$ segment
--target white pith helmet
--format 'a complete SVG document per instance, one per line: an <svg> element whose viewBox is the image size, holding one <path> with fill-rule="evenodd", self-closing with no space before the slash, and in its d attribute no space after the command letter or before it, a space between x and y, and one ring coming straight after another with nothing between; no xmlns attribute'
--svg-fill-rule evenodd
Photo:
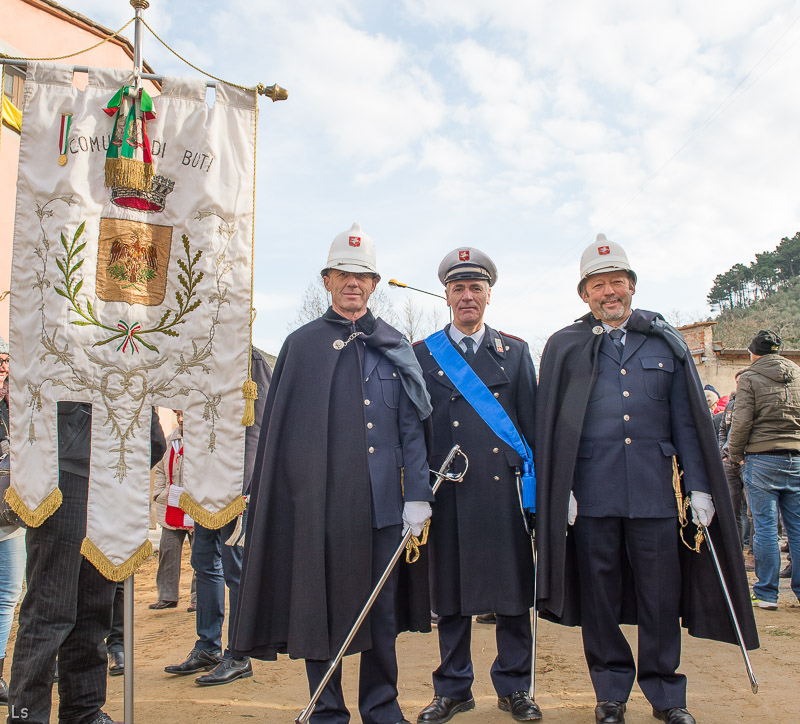
<svg viewBox="0 0 800 724"><path fill-rule="evenodd" d="M327 269L335 269L355 273L373 273L380 280L376 267L376 257L374 240L363 232L358 222L354 222L350 229L337 235L331 245L326 266L322 271L323 276Z"/></svg>
<svg viewBox="0 0 800 724"><path fill-rule="evenodd" d="M604 234L599 233L595 242L587 247L582 254L580 264L580 271L581 277L578 286L578 293L581 294L585 280L591 275L614 271L626 271L635 285L637 278L635 272L631 269L627 256L623 248L617 243L608 240Z"/></svg>

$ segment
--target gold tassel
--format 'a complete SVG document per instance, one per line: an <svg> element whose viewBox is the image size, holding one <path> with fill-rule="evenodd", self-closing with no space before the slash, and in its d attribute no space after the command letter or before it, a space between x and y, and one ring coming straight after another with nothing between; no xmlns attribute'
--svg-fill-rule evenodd
<svg viewBox="0 0 800 724"><path fill-rule="evenodd" d="M179 507L195 521L205 528L215 530L221 528L245 510L246 506L246 500L242 495L238 496L222 509L213 514L209 512L193 499L184 491L181 495L179 501Z"/></svg>
<svg viewBox="0 0 800 724"><path fill-rule="evenodd" d="M107 158L105 162L105 186L110 188L115 187L120 187L134 189L141 191L150 191L153 172L153 163L146 163L134 159L122 158Z"/></svg>
<svg viewBox="0 0 800 724"><path fill-rule="evenodd" d="M12 486L6 490L5 499L13 510L24 522L28 527L38 527L58 509L62 502L62 494L58 486L33 510L29 509L19 496Z"/></svg>
<svg viewBox="0 0 800 724"><path fill-rule="evenodd" d="M406 545L406 562L411 565L419 560L421 554L420 547L427 544L430 524L430 520L427 520L424 525L422 533L420 537L412 535Z"/></svg>
<svg viewBox="0 0 800 724"><path fill-rule="evenodd" d="M247 380L242 387L242 394L245 401L245 408L241 423L242 426L250 426L254 424L255 420L255 412L254 403L258 396L258 392L257 383L253 381L249 375Z"/></svg>
<svg viewBox="0 0 800 724"><path fill-rule="evenodd" d="M132 575L144 561L152 555L153 551L151 542L147 539L128 560L119 565L115 565L104 555L92 540L85 536L81 545L81 554L92 563L105 578L117 582L123 581Z"/></svg>

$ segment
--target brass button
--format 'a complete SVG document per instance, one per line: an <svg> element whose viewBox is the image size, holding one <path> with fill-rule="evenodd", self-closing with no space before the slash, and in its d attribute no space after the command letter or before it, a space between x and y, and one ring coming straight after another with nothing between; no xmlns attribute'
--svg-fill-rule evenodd
<svg viewBox="0 0 800 724"><path fill-rule="evenodd" d="M630 395L629 391L625 390L627 391L623 391L623 397L629 397Z"/></svg>
<svg viewBox="0 0 800 724"><path fill-rule="evenodd" d="M441 370L439 370L437 374L440 376L443 376L444 374L445 373Z"/></svg>
<svg viewBox="0 0 800 724"><path fill-rule="evenodd" d="M622 370L621 368L621 373L622 375L626 375L627 374L627 370L623 368Z"/></svg>
<svg viewBox="0 0 800 724"><path fill-rule="evenodd" d="M495 398L499 398L499 393L497 392L495 392L494 395Z"/></svg>
<svg viewBox="0 0 800 724"><path fill-rule="evenodd" d="M499 448L495 448L497 447L493 448L492 452L496 454L499 453Z"/></svg>
<svg viewBox="0 0 800 724"><path fill-rule="evenodd" d="M451 401L455 401L456 399L455 397L451 397Z"/></svg>
<svg viewBox="0 0 800 724"><path fill-rule="evenodd" d="M364 402L365 405L368 406L371 404L369 399L365 399Z"/></svg>
<svg viewBox="0 0 800 724"><path fill-rule="evenodd" d="M623 417L624 421L626 421L626 422L630 420L630 416L627 414L626 413Z"/></svg>
<svg viewBox="0 0 800 724"><path fill-rule="evenodd" d="M458 427L460 423L458 422L460 421L454 421L453 423L453 427Z"/></svg>
<svg viewBox="0 0 800 724"><path fill-rule="evenodd" d="M373 427L373 423L372 422L368 422L367 424L367 428L370 429L374 428Z"/></svg>
<svg viewBox="0 0 800 724"><path fill-rule="evenodd" d="M627 438L626 437L625 442L627 445L631 444L632 441L631 438Z"/></svg>
<svg viewBox="0 0 800 724"><path fill-rule="evenodd" d="M365 377L365 382L368 382L369 381L369 377L367 377L366 379Z"/></svg>
<svg viewBox="0 0 800 724"><path fill-rule="evenodd" d="M393 377L397 377L397 373L395 372L391 373L393 374Z"/></svg>
<svg viewBox="0 0 800 724"><path fill-rule="evenodd" d="M374 447L370 446L368 450L370 454L374 453L375 449Z"/></svg>
<svg viewBox="0 0 800 724"><path fill-rule="evenodd" d="M499 476L496 476L495 474L494 479L495 481L499 481L500 480Z"/></svg>
<svg viewBox="0 0 800 724"><path fill-rule="evenodd" d="M663 368L663 363L659 362L658 364L659 368Z"/></svg>

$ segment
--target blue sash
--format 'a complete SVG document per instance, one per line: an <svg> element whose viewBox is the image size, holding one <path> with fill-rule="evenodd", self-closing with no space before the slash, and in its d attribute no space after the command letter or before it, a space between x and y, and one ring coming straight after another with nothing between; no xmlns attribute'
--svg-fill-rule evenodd
<svg viewBox="0 0 800 724"><path fill-rule="evenodd" d="M495 435L515 450L523 460L522 483L522 507L527 511L535 514L536 482L532 453L530 448L498 401L471 368L463 357L455 348L443 329L425 338L425 343L435 360L464 398L487 424Z"/></svg>

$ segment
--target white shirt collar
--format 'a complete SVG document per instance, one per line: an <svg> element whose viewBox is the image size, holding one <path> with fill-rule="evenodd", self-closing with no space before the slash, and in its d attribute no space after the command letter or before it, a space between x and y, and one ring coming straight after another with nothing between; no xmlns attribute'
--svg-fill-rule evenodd
<svg viewBox="0 0 800 724"><path fill-rule="evenodd" d="M630 318L630 314L622 324L617 327L614 327L602 321L602 325L606 333L607 333L615 329L621 329L624 335L620 338L623 345L626 343L627 333L627 324Z"/></svg>
<svg viewBox="0 0 800 724"><path fill-rule="evenodd" d="M449 328L449 335L451 339L465 351L466 351L466 347L463 343L463 339L468 336L474 340L475 346L475 352L479 348L484 338L486 328L484 323L478 331L471 335L467 335L460 330L452 323Z"/></svg>

